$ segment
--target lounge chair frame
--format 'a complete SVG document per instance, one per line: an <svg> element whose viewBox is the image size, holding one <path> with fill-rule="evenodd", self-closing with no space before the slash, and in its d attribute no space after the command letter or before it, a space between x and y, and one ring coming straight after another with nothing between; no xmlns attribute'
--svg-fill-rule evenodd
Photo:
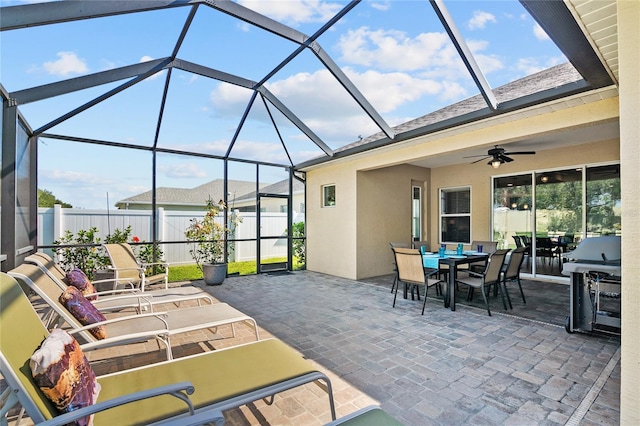
<svg viewBox="0 0 640 426"><path fill-rule="evenodd" d="M59 302L58 298L61 292L53 280L37 266L25 263L7 273L35 292L51 310L46 317L46 326L50 327L64 323L69 325L71 333L89 349L109 347L154 339L165 348L167 359L173 359L170 337L178 334L205 329L214 329L223 325L230 325L234 336L236 335L235 324L241 322L248 324L253 328L257 340L259 340L259 331L255 320L225 303L218 303L163 312L153 312L112 318L100 323L84 326ZM96 339L88 330L99 325L106 325L108 338L100 340Z"/></svg>
<svg viewBox="0 0 640 426"><path fill-rule="evenodd" d="M194 301L200 306L203 301L210 304L214 303L213 298L208 293L197 287L179 287L142 291L131 286L131 288L123 288L104 291L96 293L98 299L92 302L101 312L117 311L132 307L139 313L145 310L153 311L155 305L164 304L173 304L178 308L181 302ZM64 281L66 272L47 255L43 253L35 253L25 258L25 262L31 263L41 268L57 284L61 291L65 290L67 286ZM109 279L92 282L94 283L113 282L116 279Z"/></svg>
<svg viewBox="0 0 640 426"><path fill-rule="evenodd" d="M28 368L28 358L48 333L15 279L4 273L0 274L0 371L11 390L1 407L2 420L8 410L18 402L36 424L51 425L66 424L74 418L96 411L95 424L115 424L125 418L132 424L197 424L220 419L220 411L237 407L308 383L321 382L328 396L332 420L336 418L332 386L328 377L294 350L278 340L268 339L117 372L97 377L102 388L97 404L60 416L52 404L35 385ZM157 395L172 395L178 399Z"/></svg>

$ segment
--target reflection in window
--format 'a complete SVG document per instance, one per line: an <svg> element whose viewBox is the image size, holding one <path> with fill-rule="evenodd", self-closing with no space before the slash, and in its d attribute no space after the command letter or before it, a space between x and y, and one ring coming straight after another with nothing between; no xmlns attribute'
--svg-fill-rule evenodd
<svg viewBox="0 0 640 426"><path fill-rule="evenodd" d="M335 206L336 202L335 191L335 185L326 185L322 187L323 201L323 207L331 207Z"/></svg>
<svg viewBox="0 0 640 426"><path fill-rule="evenodd" d="M531 237L532 193L532 179L531 174L502 177L494 179L493 208L493 221L494 225L493 234L493 241L497 241L500 248L516 248L520 242L522 245L522 237ZM524 246L528 240L525 239Z"/></svg>
<svg viewBox="0 0 640 426"><path fill-rule="evenodd" d="M421 222L422 221L421 216L421 208L422 204L421 187L417 186L413 186L412 189L412 240L417 241L422 239Z"/></svg>
<svg viewBox="0 0 640 426"><path fill-rule="evenodd" d="M555 237L567 235L573 236L582 234L582 168L536 173L536 237Z"/></svg>
<svg viewBox="0 0 640 426"><path fill-rule="evenodd" d="M587 237L607 235L621 235L621 208L620 175L619 165L610 165L588 168L586 174L586 219Z"/></svg>
<svg viewBox="0 0 640 426"><path fill-rule="evenodd" d="M619 163L611 165L579 167L565 170L541 171L530 174L496 177L493 182L493 237L504 248L514 248L518 243L518 237L530 237L535 241L530 224L535 222L536 237L549 237L559 248L560 253L573 248L582 238L595 237L603 235L621 235L621 214L620 169ZM561 271L556 268L551 270L534 270L533 273L560 275ZM532 180L535 176L535 211L531 212L532 202ZM535 220L530 217L534 213Z"/></svg>
<svg viewBox="0 0 640 426"><path fill-rule="evenodd" d="M470 240L471 232L470 228L471 218L471 212L470 187L441 189L440 194L440 229L441 243L461 243L470 244Z"/></svg>

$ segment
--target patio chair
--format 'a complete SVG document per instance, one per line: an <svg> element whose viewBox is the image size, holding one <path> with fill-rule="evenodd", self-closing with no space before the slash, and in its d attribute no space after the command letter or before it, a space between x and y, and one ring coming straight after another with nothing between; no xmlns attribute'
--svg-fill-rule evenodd
<svg viewBox="0 0 640 426"><path fill-rule="evenodd" d="M509 304L510 309L513 309L507 286L507 282L516 282L518 285L524 303L526 304L525 297L522 288L520 278L520 271L525 255L527 248L522 246L515 249L511 252L508 263L505 264L501 273L501 279L506 298Z"/></svg>
<svg viewBox="0 0 640 426"><path fill-rule="evenodd" d="M424 286L425 290L422 314L423 316L426 305L428 287L436 287L436 291L441 291L440 284L444 281L434 278L430 278L438 273L438 269L425 273L421 252L415 249L401 248L393 248L398 274L398 283L396 286L394 298L392 306L395 307L399 283L402 282L416 288L419 296L419 287Z"/></svg>
<svg viewBox="0 0 640 426"><path fill-rule="evenodd" d="M503 306L507 309L504 293L501 289L501 272L504 264L505 258L510 249L501 249L496 251L489 255L485 269L482 273L477 273L469 270L469 276L457 280L457 283L463 284L469 287L467 300L472 300L474 289L479 289L482 294L489 317L491 314L487 296L492 287L497 288L502 298Z"/></svg>
<svg viewBox="0 0 640 426"><path fill-rule="evenodd" d="M430 251L430 245L428 241L413 241L412 244L412 248L420 250L421 246L423 246L425 247L425 251Z"/></svg>
<svg viewBox="0 0 640 426"><path fill-rule="evenodd" d="M493 241L487 241L475 240L471 242L470 251L478 251L479 246L482 246L483 253L487 253L491 254L497 250L497 242ZM472 271L476 273L482 273L486 266L486 260L482 261L464 265L459 265L458 272L465 272Z"/></svg>
<svg viewBox="0 0 640 426"><path fill-rule="evenodd" d="M35 383L29 365L29 360L35 350L49 334L16 280L4 273L0 273L0 373L8 386L1 396L0 416L6 423L5 414L19 403L35 424L50 425L62 425L95 412L94 425L136 424L157 424L192 425L220 421L221 411L236 408L262 398L270 397L272 402L276 394L309 383L321 383L328 396L332 421L336 417L331 383L328 377L298 353L281 341L269 339L190 356L99 376L95 379L101 388L95 404L62 415Z"/></svg>
<svg viewBox="0 0 640 426"><path fill-rule="evenodd" d="M114 289L121 283L132 283L140 288L141 291L145 292L145 286L151 284L164 282L166 288L168 288L168 264L160 262L154 263L142 263L137 260L133 251L130 245L126 243L102 244L110 259L111 263L110 269L114 271L115 276ZM164 268L164 272L155 274L151 276L147 276L145 272L146 268L160 266Z"/></svg>
<svg viewBox="0 0 640 426"><path fill-rule="evenodd" d="M186 286L152 290L148 290L144 292L134 288L109 290L95 293L96 299L91 302L102 312L122 310L128 308L135 308L139 313L143 310L153 310L154 305L165 304L174 304L179 307L181 302L194 301L200 306L203 301L213 304L213 298L206 292L194 286ZM25 262L31 263L39 267L50 276L62 292L67 288L66 279L66 273L51 257L46 254L38 252L26 257ZM114 280L109 279L91 282L94 286L101 282L109 282Z"/></svg>
<svg viewBox="0 0 640 426"><path fill-rule="evenodd" d="M65 322L71 329L71 333L82 343L87 343L89 348L121 345L130 343L146 341L155 338L161 346L165 346L167 359L173 359L170 337L198 330L212 329L229 324L235 337L235 324L241 322L249 324L253 329L257 340L259 340L259 332L255 320L225 303L217 303L162 312L154 312L116 317L84 326L59 300L62 292L54 281L37 266L25 263L7 273L35 292L49 308L50 312L43 319L47 328ZM100 340L90 330L103 326L107 338Z"/></svg>
<svg viewBox="0 0 640 426"><path fill-rule="evenodd" d="M397 267L396 266L395 259L395 255L394 254L393 264L394 276L394 280L392 284L391 293L393 293L398 283ZM392 253L393 253L394 248L398 247L399 248L408 248L411 246L407 243L391 242L389 243ZM406 291L405 293L405 297L407 297Z"/></svg>

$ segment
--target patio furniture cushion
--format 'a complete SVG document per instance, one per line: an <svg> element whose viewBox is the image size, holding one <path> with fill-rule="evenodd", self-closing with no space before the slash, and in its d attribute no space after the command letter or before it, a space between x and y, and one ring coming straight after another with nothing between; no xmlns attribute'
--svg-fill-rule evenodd
<svg viewBox="0 0 640 426"><path fill-rule="evenodd" d="M83 325L90 325L99 322L106 321L106 317L88 300L82 295L82 292L73 286L69 286L60 296L60 303ZM103 339L107 337L106 328L102 325L89 329L89 331L98 339Z"/></svg>
<svg viewBox="0 0 640 426"><path fill-rule="evenodd" d="M73 286L80 290L85 297L89 300L97 300L98 296L96 290L91 282L84 272L77 268L75 268L67 273L65 278L68 285Z"/></svg>
<svg viewBox="0 0 640 426"><path fill-rule="evenodd" d="M100 385L96 382L96 377L89 363L76 340L64 330L56 328L43 341L30 358L29 364L34 381L46 397L51 400L58 410L63 413L73 411L95 403L100 391ZM84 426L92 423L92 416L88 416L73 423L79 426Z"/></svg>

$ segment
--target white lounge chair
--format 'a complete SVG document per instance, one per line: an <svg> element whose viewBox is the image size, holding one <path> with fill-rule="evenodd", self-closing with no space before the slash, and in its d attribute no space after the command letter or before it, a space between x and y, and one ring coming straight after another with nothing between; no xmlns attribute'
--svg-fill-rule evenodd
<svg viewBox="0 0 640 426"><path fill-rule="evenodd" d="M127 288L103 291L97 293L98 299L91 302L101 311L114 311L129 308L135 308L139 312L147 308L152 312L154 305L162 304L174 304L179 307L181 302L194 301L199 305L204 301L210 304L214 303L213 298L206 292L199 288L191 286L177 287L143 291L136 288ZM65 282L66 272L48 255L38 252L26 257L24 261L36 265L49 275L63 292L67 286ZM100 280L108 282L114 280Z"/></svg>
<svg viewBox="0 0 640 426"><path fill-rule="evenodd" d="M25 263L7 273L38 294L43 301L51 309L51 313L48 317L47 326L51 326L65 322L71 329L71 333L82 343L103 347L105 342L98 339L88 330L104 324L107 337L111 341L113 346L129 343L149 340L149 333L158 330L164 330L164 335L154 337L166 347L167 358L172 360L173 356L171 346L170 337L179 334L206 329L215 329L220 326L230 325L235 337L235 323L243 322L249 324L253 329L257 340L259 340L259 332L255 320L225 303L218 303L163 312L156 312L126 316L120 316L90 325L83 325L63 306L59 299L62 292L52 279L37 266Z"/></svg>

